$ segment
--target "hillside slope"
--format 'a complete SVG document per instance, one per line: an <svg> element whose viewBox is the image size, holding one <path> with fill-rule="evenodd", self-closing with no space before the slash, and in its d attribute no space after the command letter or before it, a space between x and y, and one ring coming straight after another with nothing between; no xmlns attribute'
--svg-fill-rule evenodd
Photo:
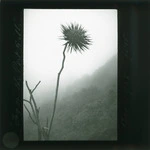
<svg viewBox="0 0 150 150"><path fill-rule="evenodd" d="M73 85L69 86L67 92L60 99L57 104L57 109L52 129L51 136L50 140L116 140L117 138L117 65L117 56L112 57L107 63L96 71L91 76L87 76L82 78L74 83ZM26 124L25 129L25 140L36 140L36 133L31 133L34 131L37 132L34 126L31 131L27 126L33 125L28 119L25 123ZM41 118L44 123L45 117L49 111L49 104L44 104L41 107ZM28 136L30 134L33 136ZM28 125L27 124L28 121Z"/></svg>

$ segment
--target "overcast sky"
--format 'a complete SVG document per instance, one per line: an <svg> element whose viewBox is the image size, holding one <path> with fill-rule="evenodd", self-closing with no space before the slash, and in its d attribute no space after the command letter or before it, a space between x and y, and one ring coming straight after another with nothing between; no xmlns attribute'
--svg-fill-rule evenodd
<svg viewBox="0 0 150 150"><path fill-rule="evenodd" d="M90 75L97 69L101 66L105 64L113 55L117 54L117 33L117 10L113 9L94 9L86 10L78 9L74 10L56 9L25 9L24 12L24 80L28 81L32 87L40 80L42 81L40 86L52 85L55 86L56 82L57 74L60 69L62 60L62 52L64 48L64 41L59 39L62 35L61 30L61 24L66 25L70 23L76 23L80 24L87 30L91 37L93 44L89 46L89 50L85 51L83 54L79 53L67 53L66 56L65 68L64 69L61 76L61 85L67 86L71 81L75 81L85 75Z"/></svg>

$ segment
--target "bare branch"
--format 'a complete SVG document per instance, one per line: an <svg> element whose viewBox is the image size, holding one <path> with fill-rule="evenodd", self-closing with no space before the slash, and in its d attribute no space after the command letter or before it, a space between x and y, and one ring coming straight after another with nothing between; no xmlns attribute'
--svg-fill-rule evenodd
<svg viewBox="0 0 150 150"><path fill-rule="evenodd" d="M33 106L32 101L32 96L30 94L30 101L29 99L31 107L34 115L36 119L36 113L35 112L36 108ZM29 91L29 93L30 93L30 92Z"/></svg>
<svg viewBox="0 0 150 150"><path fill-rule="evenodd" d="M34 92L38 85L39 85L41 81L40 80L32 91L32 94Z"/></svg>
<svg viewBox="0 0 150 150"><path fill-rule="evenodd" d="M32 107L33 107L31 99L32 101L33 99L34 106L36 111L40 112L39 111L37 108L35 100L32 94L30 94L30 100ZM41 82L40 80L31 92L32 93L33 93ZM26 83L28 90L30 90L29 86L28 85L27 80ZM34 112L35 115L35 110Z"/></svg>
<svg viewBox="0 0 150 150"><path fill-rule="evenodd" d="M26 86L29 92L30 96L30 101L29 99L30 105L35 116L36 122L35 122L31 116L30 112L29 111L26 107L25 105L25 107L27 110L29 114L31 119L32 119L33 123L34 121L38 127L38 139L40 140L42 137L42 133L41 129L42 131L39 117L39 114L40 108L38 108L35 100L33 94L32 94L40 83L41 81L38 82L38 83L33 90L30 89L27 81L25 82L26 84Z"/></svg>
<svg viewBox="0 0 150 150"><path fill-rule="evenodd" d="M38 111L38 109L34 98L31 92L30 91L31 98L32 100L36 111Z"/></svg>
<svg viewBox="0 0 150 150"><path fill-rule="evenodd" d="M29 82L25 81L28 91L32 92L31 91L31 90L28 85L28 83Z"/></svg>
<svg viewBox="0 0 150 150"><path fill-rule="evenodd" d="M36 115L35 110L31 101L31 106L33 113L36 119Z"/></svg>
<svg viewBox="0 0 150 150"><path fill-rule="evenodd" d="M26 80L26 85L30 95L30 100L33 100L33 102L36 112L38 110L37 107L35 100L32 94L32 92L28 85L28 82ZM38 84L37 83L37 85L38 85Z"/></svg>
<svg viewBox="0 0 150 150"><path fill-rule="evenodd" d="M25 99L22 100L30 104L31 104L30 101L29 101Z"/></svg>
<svg viewBox="0 0 150 150"><path fill-rule="evenodd" d="M28 113L30 118L31 118L32 122L37 125L37 124L32 117L30 112L24 103L24 106Z"/></svg>
<svg viewBox="0 0 150 150"><path fill-rule="evenodd" d="M25 99L22 100L30 104L31 108L35 118L36 118L36 116L34 108L32 103L30 103L32 102Z"/></svg>
<svg viewBox="0 0 150 150"><path fill-rule="evenodd" d="M32 99L31 96L30 94L30 96L30 103Z"/></svg>

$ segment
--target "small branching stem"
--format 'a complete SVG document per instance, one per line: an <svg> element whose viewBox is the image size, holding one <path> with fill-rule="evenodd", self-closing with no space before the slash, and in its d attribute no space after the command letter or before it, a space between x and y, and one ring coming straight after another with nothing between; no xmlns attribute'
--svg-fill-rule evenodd
<svg viewBox="0 0 150 150"><path fill-rule="evenodd" d="M26 105L24 103L24 106L28 113L30 118L35 125L37 125L37 122L33 120L35 119L32 118L32 116Z"/></svg>
<svg viewBox="0 0 150 150"><path fill-rule="evenodd" d="M30 101L24 99L24 102L26 102L30 104L31 108L35 118L35 121L33 118L30 112L26 106L25 104L24 106L28 113L33 123L37 125L38 129L38 140L41 140L42 138L42 132L41 125L39 117L39 114L40 108L38 108L36 102L34 98L33 93L36 89L40 83L41 82L40 80L36 86L35 86L33 90L30 89L27 80L26 82L26 86L29 92L30 96Z"/></svg>

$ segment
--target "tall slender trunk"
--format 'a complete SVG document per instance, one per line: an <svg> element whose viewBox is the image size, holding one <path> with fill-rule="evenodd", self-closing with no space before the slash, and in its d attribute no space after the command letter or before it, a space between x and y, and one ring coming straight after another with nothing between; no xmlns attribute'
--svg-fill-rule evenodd
<svg viewBox="0 0 150 150"><path fill-rule="evenodd" d="M57 81L55 95L54 104L52 116L49 128L49 133L48 134L50 138L50 134L53 122L54 116L55 116L56 106L57 101L58 93L59 86L60 76L63 70L64 66L65 59L66 57L65 56L65 52L67 47L67 43L66 43L64 48L63 55L62 65L57 77Z"/></svg>

